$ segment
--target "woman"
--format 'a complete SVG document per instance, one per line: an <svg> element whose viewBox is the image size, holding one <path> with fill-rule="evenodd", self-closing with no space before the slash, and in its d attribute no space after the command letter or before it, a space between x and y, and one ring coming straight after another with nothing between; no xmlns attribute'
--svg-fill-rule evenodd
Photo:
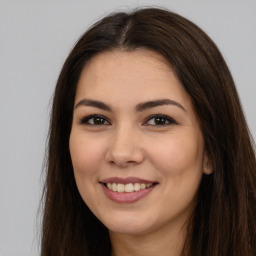
<svg viewBox="0 0 256 256"><path fill-rule="evenodd" d="M150 8L137 10L131 13L118 13L106 17L97 23L81 37L68 57L59 77L54 95L50 129L47 174L44 193L44 209L42 239L42 256L56 255L153 255L252 256L256 254L256 164L253 140L250 136L232 78L225 61L215 45L203 31L183 17L165 10Z"/></svg>

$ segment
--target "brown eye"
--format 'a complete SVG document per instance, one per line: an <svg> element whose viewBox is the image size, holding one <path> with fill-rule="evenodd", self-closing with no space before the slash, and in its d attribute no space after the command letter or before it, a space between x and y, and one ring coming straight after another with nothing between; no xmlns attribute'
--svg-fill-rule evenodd
<svg viewBox="0 0 256 256"><path fill-rule="evenodd" d="M108 125L110 124L108 120L103 116L99 115L91 115L89 116L88 116L84 118L79 122L80 124L95 125Z"/></svg>
<svg viewBox="0 0 256 256"><path fill-rule="evenodd" d="M89 125L90 124L97 125L101 125L106 124L106 120L102 119L104 118L97 117L96 118L92 118L88 120Z"/></svg>
<svg viewBox="0 0 256 256"><path fill-rule="evenodd" d="M153 115L148 118L144 124L144 125L161 126L169 125L173 124L177 124L177 122L168 116L164 115Z"/></svg>

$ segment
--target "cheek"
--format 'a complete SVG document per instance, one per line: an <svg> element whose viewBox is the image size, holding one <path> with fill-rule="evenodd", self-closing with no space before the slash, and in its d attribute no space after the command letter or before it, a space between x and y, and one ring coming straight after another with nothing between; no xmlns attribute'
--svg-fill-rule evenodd
<svg viewBox="0 0 256 256"><path fill-rule="evenodd" d="M95 194L94 189L95 185L98 181L98 175L101 168L102 161L101 160L104 155L104 146L102 140L98 140L90 136L85 136L85 134L73 131L71 134L69 144L71 157L74 173L76 184L81 196L88 206L93 199L93 195Z"/></svg>
<svg viewBox="0 0 256 256"><path fill-rule="evenodd" d="M167 140L162 144L155 143L154 152L151 150L152 161L154 161L154 165L161 175L162 189L161 193L162 197L166 199L164 202L165 207L162 213L165 218L169 218L170 214L178 214L183 211L191 210L194 206L198 189L201 181L203 170L203 141L200 136L196 135L194 137L188 136L193 134L188 133L188 135L183 133L182 136L176 136Z"/></svg>
<svg viewBox="0 0 256 256"><path fill-rule="evenodd" d="M165 140L160 143L155 143L155 145L151 152L152 158L155 164L159 169L163 175L168 176L180 176L184 175L189 176L193 176L196 172L201 174L202 170L203 158L203 140L201 134L189 133L187 134L183 133L182 136L176 135Z"/></svg>
<svg viewBox="0 0 256 256"><path fill-rule="evenodd" d="M98 171L100 168L101 160L103 153L102 143L96 142L98 141L85 135L74 131L70 134L69 146L71 157L74 173L76 183L80 194L84 201L88 206L93 204L95 191L94 190L94 186L97 182Z"/></svg>
<svg viewBox="0 0 256 256"><path fill-rule="evenodd" d="M74 132L75 133L71 133L69 144L71 157L74 170L75 174L84 175L88 175L93 173L97 171L97 166L100 162L99 160L102 158L103 152L102 144L98 143L94 140L93 139L86 136L80 136Z"/></svg>

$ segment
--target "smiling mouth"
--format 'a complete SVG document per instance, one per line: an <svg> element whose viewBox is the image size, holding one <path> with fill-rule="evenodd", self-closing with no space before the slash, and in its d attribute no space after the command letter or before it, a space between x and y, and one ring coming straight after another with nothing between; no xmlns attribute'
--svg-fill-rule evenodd
<svg viewBox="0 0 256 256"><path fill-rule="evenodd" d="M141 190L145 190L157 185L159 183L130 183L126 184L118 183L103 183L105 187L106 187L110 190L114 192L123 193L127 193L136 192Z"/></svg>
<svg viewBox="0 0 256 256"><path fill-rule="evenodd" d="M135 177L119 178L121 177L112 177L100 181L99 184L100 183L103 189L104 194L111 200L117 203L125 204L126 203L135 203L135 202L140 200L145 197L159 184L157 181L147 180Z"/></svg>

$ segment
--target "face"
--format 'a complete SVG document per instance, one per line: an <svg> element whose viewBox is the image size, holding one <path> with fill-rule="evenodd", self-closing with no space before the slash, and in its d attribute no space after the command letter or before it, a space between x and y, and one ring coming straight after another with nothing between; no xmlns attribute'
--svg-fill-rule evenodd
<svg viewBox="0 0 256 256"><path fill-rule="evenodd" d="M76 93L72 127L70 137L70 150L76 183L79 191L84 201L101 222L112 232L131 234L142 234L151 232L175 225L183 225L194 208L196 196L203 172L207 173L207 159L204 149L204 142L197 118L192 105L190 97L185 91L173 71L163 58L155 53L145 50L137 50L132 52L116 51L101 53L89 61L81 73Z"/></svg>

